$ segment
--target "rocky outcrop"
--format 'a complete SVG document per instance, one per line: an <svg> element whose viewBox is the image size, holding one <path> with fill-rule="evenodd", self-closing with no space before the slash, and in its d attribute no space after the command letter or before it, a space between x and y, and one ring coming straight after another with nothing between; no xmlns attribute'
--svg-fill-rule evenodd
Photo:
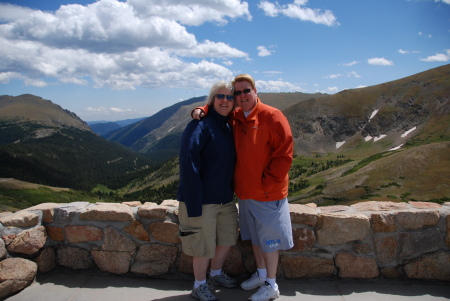
<svg viewBox="0 0 450 301"><path fill-rule="evenodd" d="M144 277L175 278L192 277L192 258L181 251L181 242L178 236L178 201L167 200L159 205L151 202L143 204L136 202L117 204L79 202L67 204L43 204L12 214L2 213L0 219L0 299L20 291L32 283L37 273L46 273L59 266L76 270L92 269L107 273ZM294 246L291 250L281 252L277 277L287 279L330 277L367 279L372 278L402 278L450 281L450 202L443 205L419 202L402 203L386 202L366 202L348 206L337 206L319 207L313 204L304 205L290 204ZM239 240L228 256L224 268L227 273L235 276L252 273L255 268L255 259L249 242Z"/></svg>

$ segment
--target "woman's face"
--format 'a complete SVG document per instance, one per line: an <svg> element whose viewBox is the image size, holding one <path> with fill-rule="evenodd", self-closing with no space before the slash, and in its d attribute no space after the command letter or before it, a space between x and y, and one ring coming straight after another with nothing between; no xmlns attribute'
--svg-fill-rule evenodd
<svg viewBox="0 0 450 301"><path fill-rule="evenodd" d="M215 111L224 116L226 116L233 110L234 106L234 97L230 90L229 90L225 88L221 88L215 96L214 103L214 107Z"/></svg>

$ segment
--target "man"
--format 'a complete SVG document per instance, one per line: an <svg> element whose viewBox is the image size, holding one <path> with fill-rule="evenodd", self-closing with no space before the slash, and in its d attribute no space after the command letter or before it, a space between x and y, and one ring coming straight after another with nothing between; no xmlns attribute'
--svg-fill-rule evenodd
<svg viewBox="0 0 450 301"><path fill-rule="evenodd" d="M239 203L239 221L242 240L251 240L256 262L257 270L249 279L240 284L242 289L249 290L259 287L258 291L249 298L253 301L267 301L279 297L279 290L276 281L276 275L279 258L279 250L286 250L292 248L293 244L291 220L287 198L289 181L288 174L292 161L293 153L293 141L289 123L280 110L263 104L257 95L254 79L249 74L242 74L236 76L233 82L235 96L238 108L230 113L237 156L234 178L234 187ZM195 109L193 117L197 117L199 111Z"/></svg>

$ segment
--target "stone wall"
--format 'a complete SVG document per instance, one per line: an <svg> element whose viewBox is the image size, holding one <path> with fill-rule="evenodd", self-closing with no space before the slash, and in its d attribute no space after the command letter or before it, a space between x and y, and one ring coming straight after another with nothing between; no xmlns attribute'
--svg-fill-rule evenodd
<svg viewBox="0 0 450 301"><path fill-rule="evenodd" d="M182 252L178 232L178 201L166 200L161 204L132 202L119 204L78 202L66 204L45 203L14 213L0 213L0 299L23 289L32 283L37 273L46 273L59 266L76 270L91 269L109 273L152 277L192 279L192 260ZM450 281L450 202L443 205L419 202L402 203L384 202L366 202L348 206L317 207L313 204L304 205L290 204L294 241L295 245L291 250L281 252L278 279L293 279L329 277L350 278L403 278ZM250 244L245 241L237 241L225 264L225 272L238 277L255 271L255 263Z"/></svg>

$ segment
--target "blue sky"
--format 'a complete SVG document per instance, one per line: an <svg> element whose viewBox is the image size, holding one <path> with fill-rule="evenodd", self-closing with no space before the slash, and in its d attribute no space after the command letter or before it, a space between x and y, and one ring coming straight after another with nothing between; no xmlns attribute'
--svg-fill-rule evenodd
<svg viewBox="0 0 450 301"><path fill-rule="evenodd" d="M277 1L203 0L102 0L98 1L76 0L14 0L0 2L0 95L17 95L28 93L47 99L76 114L85 121L116 120L149 116L179 101L207 94L211 85L218 80L230 80L238 73L249 73L256 79L258 92L319 92L333 94L346 89L370 86L398 79L450 63L450 0L281 0Z"/></svg>

